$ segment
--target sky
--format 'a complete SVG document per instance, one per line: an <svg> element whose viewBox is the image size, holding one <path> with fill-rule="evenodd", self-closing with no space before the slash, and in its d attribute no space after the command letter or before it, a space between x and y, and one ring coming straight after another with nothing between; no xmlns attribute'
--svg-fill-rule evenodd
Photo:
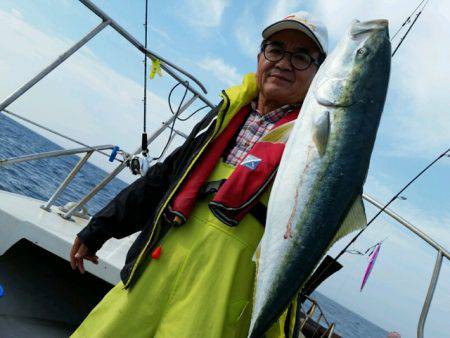
<svg viewBox="0 0 450 338"><path fill-rule="evenodd" d="M386 17L390 23L391 37L415 7L417 2L380 0L304 1L282 0L275 1L193 0L154 1L149 0L149 49L182 67L201 80L208 90L207 98L216 104L220 101L219 94L222 89L239 83L243 75L255 70L260 33L265 26L296 10L308 10L327 24L332 49L353 19L365 20ZM431 1L393 60L388 95L364 192L385 203L405 184L439 154L450 147L450 98L448 91L450 48L450 0ZM11 111L91 145L114 144L129 152L139 147L143 117L143 56L111 28L106 28L79 51L10 106ZM368 262L366 257L345 255L342 260L345 267L321 286L319 291L387 330L397 330L405 336L413 338L437 252L386 216L378 219L351 248L362 250L384 239L377 263L363 292L359 292L359 285ZM8 96L96 26L101 21L77 0L1 0L0 5L0 100ZM450 158L443 158L403 195L407 200L398 200L390 207L450 250ZM449 261L444 259L440 279L428 317L425 333L430 337L445 337L450 310ZM139 40L143 41L144 1L96 0L96 4ZM167 74L148 81L148 105L147 128L149 135L170 117L167 101L168 92L175 83ZM169 136L166 131L150 147L151 154L157 156ZM177 123L177 129L187 132L207 111L202 111L187 122ZM104 157L96 154L91 161L110 172L115 167ZM65 147L78 147L44 132L38 132ZM173 106L177 105L184 91L178 87L174 93ZM335 254L350 238L345 238L330 250ZM135 178L124 172L120 177L129 182ZM183 142L181 137L176 137L170 149ZM376 211L367 204L368 217Z"/></svg>

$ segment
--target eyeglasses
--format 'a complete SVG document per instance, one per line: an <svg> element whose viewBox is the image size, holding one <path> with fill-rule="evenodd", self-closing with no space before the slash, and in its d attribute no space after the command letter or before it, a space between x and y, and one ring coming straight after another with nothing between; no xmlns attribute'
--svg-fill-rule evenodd
<svg viewBox="0 0 450 338"><path fill-rule="evenodd" d="M315 66L320 67L320 62L312 57L308 54L300 51L296 52L290 52L286 51L283 47L278 44L274 43L267 43L262 45L262 49L264 56L268 61L273 62L277 62L283 59L286 54L290 54L290 62L294 69L299 70L304 70L308 68L312 64L317 65Z"/></svg>

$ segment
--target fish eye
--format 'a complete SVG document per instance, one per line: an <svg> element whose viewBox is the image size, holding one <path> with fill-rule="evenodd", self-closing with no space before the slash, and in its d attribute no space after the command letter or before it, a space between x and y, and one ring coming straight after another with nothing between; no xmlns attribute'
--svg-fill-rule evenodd
<svg viewBox="0 0 450 338"><path fill-rule="evenodd" d="M357 54L362 56L367 54L368 53L368 49L366 48L360 48L357 50Z"/></svg>

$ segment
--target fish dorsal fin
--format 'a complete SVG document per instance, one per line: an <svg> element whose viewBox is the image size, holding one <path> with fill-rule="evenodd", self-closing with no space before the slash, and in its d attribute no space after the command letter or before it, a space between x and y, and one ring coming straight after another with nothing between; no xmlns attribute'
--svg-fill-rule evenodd
<svg viewBox="0 0 450 338"><path fill-rule="evenodd" d="M281 143L286 143L288 139L295 122L295 120L286 123L280 126L275 128L265 135L265 136L260 140L264 142Z"/></svg>
<svg viewBox="0 0 450 338"><path fill-rule="evenodd" d="M333 239L330 246L343 237L352 232L358 229L364 228L367 224L367 220L364 206L361 193L355 199L353 203L343 221L338 232Z"/></svg>
<svg viewBox="0 0 450 338"><path fill-rule="evenodd" d="M324 111L315 119L313 127L313 131L312 135L314 143L320 156L323 156L326 150L330 132L330 116L328 111Z"/></svg>

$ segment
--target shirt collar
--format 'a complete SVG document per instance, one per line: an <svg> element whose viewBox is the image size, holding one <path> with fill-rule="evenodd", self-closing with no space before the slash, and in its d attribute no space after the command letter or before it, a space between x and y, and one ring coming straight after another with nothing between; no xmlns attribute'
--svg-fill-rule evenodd
<svg viewBox="0 0 450 338"><path fill-rule="evenodd" d="M262 119L268 121L266 122L274 123L281 119L283 117L288 113L301 106L301 104L300 103L290 104L285 105L270 112L263 115L260 114L256 107L257 107L257 99L251 101L251 107L253 111L257 113L260 117Z"/></svg>

